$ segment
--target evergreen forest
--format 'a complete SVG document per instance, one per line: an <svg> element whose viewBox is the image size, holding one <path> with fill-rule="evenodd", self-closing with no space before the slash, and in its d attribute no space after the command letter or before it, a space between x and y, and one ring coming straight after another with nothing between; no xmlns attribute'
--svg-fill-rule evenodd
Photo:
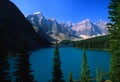
<svg viewBox="0 0 120 82"><path fill-rule="evenodd" d="M109 15L108 17L110 21L107 25L109 32L109 34L107 35L97 37L79 41L70 41L68 40L64 41L61 43L60 44L69 44L73 46L73 47L82 48L83 51L82 56L82 63L80 69L80 76L78 80L74 79L74 73L71 68L71 70L69 70L68 79L64 79L64 75L62 69L62 65L61 54L59 51L59 42L58 44L57 40L54 46L54 50L52 62L52 70L51 72L52 78L48 79L48 82L120 82L120 0L110 0L110 2L108 6L108 11ZM32 74L33 70L31 69L31 65L30 58L31 54L30 52L39 48L42 48L39 46L44 46L42 43L42 42L47 45L47 44L51 44L45 39L39 38L38 36L33 30L32 26L26 20L22 14L15 15L15 16L11 22L8 17L8 20L9 24L4 23L7 18L8 14L5 15L5 20L0 20L0 82L38 82L34 79L34 75ZM89 64L86 51L87 48L92 49L107 49L109 53L110 51L111 56L110 61L109 72L105 74L103 68L99 67L96 67L96 69L94 69L96 72L96 78L92 77L92 74L90 68L91 67ZM7 2L10 0L4 0L0 2L7 3L6 7L4 7L5 11L7 8L13 9L8 11L12 12L10 11L14 10L12 11L17 11L13 13L21 12L12 4L14 3ZM14 70L11 74L11 70L10 72L11 65L9 59L13 57L15 56L17 56L16 57L14 61L14 67L13 65ZM5 29L10 27L14 27L10 30L12 31L8 31L11 29ZM2 7L1 6L2 4L0 3L0 9L4 8ZM4 14L4 11L0 10L1 11L0 13ZM17 17L18 16L20 20L18 22ZM23 17L23 23L22 25L21 21ZM21 38L16 37L17 34L19 34L18 36ZM1 19L3 19L4 17L0 16ZM15 77L14 79L10 76L14 76ZM14 32L17 33L15 36ZM13 16L11 13L10 16ZM16 22L16 24L14 23L12 22ZM27 27L32 27L30 28ZM30 31L31 33L28 32ZM20 25L20 29L19 27Z"/></svg>

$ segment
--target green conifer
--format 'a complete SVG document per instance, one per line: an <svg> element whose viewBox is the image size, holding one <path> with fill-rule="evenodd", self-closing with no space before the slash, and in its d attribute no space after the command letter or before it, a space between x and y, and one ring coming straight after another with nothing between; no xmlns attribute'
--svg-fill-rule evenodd
<svg viewBox="0 0 120 82"><path fill-rule="evenodd" d="M23 48L17 57L16 62L16 67L15 65L16 70L14 74L15 74L16 78L16 82L35 82L33 79L33 75L30 73L32 72L30 68L32 67L30 67L31 65L29 61L30 54L24 49Z"/></svg>
<svg viewBox="0 0 120 82"><path fill-rule="evenodd" d="M52 82L64 82L61 68L61 64L60 55L58 47L58 44L56 40L55 50L54 51L53 64L53 70L52 74L53 78L52 77Z"/></svg>
<svg viewBox="0 0 120 82"><path fill-rule="evenodd" d="M68 82L73 82L73 77L72 70L70 70L68 80Z"/></svg>
<svg viewBox="0 0 120 82"><path fill-rule="evenodd" d="M10 75L9 71L10 67L7 56L7 53L4 51L0 51L0 82L11 82Z"/></svg>
<svg viewBox="0 0 120 82"><path fill-rule="evenodd" d="M96 70L96 82L104 82L104 73L102 69L98 68Z"/></svg>
<svg viewBox="0 0 120 82"><path fill-rule="evenodd" d="M86 50L84 48L83 59L81 70L80 82L91 82L90 71L89 67L87 63L87 61Z"/></svg>
<svg viewBox="0 0 120 82"><path fill-rule="evenodd" d="M109 6L108 5L109 11L108 10L109 14L109 18L111 21L108 25L109 33L110 31L110 49L109 49L111 54L111 58L110 67L109 79L113 82L120 82L120 0L111 0Z"/></svg>

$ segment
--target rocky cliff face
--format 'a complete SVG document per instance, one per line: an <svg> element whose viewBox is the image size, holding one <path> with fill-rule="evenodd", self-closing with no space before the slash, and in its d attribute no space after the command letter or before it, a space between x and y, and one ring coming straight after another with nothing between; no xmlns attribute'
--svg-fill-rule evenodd
<svg viewBox="0 0 120 82"><path fill-rule="evenodd" d="M77 23L72 26L72 31L73 29L76 33L76 35L80 36L81 35L85 35L90 36L97 35L95 36L100 35L108 34L108 30L106 26L107 22L103 21L104 20L100 20L96 23L92 23L89 19L87 19L82 21L78 23Z"/></svg>
<svg viewBox="0 0 120 82"><path fill-rule="evenodd" d="M97 23L93 23L88 19L86 19L77 23L74 24L70 22L66 24L66 23L63 22L59 23L54 19L56 18L45 18L42 13L38 12L35 13L31 15L29 15L26 17L28 21L32 24L36 32L41 36L41 31L43 32L42 35L44 37L46 37L49 41L53 41L54 39L61 40L67 39L74 40L80 40L82 37L85 38L83 37L88 38L94 36L103 35L108 34L108 30L106 26L107 22L106 22L102 20L98 21Z"/></svg>
<svg viewBox="0 0 120 82"><path fill-rule="evenodd" d="M34 30L30 23L29 23L21 12L16 6L16 5L11 2L12 1L6 0L0 0L0 50L18 50L24 47L24 48L28 49L32 49L36 48L45 43L45 44L49 42L47 41L46 40L46 39L39 37Z"/></svg>
<svg viewBox="0 0 120 82"><path fill-rule="evenodd" d="M38 12L36 13L32 14L34 15L29 15L26 17L28 21L32 24L35 30L41 37L46 37L47 39L48 40L52 42L53 41L56 39L58 40L69 39L72 37L73 37L71 32L74 32L72 30L67 28L65 23L63 23L59 24L54 18L50 18L46 19L42 14L43 13ZM41 35L40 31L41 32L42 30L42 36Z"/></svg>

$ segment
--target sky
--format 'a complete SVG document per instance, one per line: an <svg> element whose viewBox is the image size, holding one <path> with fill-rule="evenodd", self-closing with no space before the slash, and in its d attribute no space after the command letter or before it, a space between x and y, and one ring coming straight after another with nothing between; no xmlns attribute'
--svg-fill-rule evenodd
<svg viewBox="0 0 120 82"><path fill-rule="evenodd" d="M19 9L21 10L24 15L28 15L33 14L36 12L40 12L47 18L53 17L59 22L70 22L70 21L74 23L76 23L86 19L90 19L92 22L96 22L101 19L107 21L109 21L107 17L108 17L108 8L107 8L109 4L110 0L11 0L12 2L16 4Z"/></svg>

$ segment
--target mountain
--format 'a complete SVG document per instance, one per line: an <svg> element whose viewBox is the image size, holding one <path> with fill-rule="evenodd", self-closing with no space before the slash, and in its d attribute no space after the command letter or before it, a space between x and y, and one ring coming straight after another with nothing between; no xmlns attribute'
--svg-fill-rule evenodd
<svg viewBox="0 0 120 82"><path fill-rule="evenodd" d="M54 18L50 18L46 19L42 14L43 13L37 12L32 15L29 15L26 17L28 21L32 24L36 32L41 36L41 33L40 33L42 30L42 37L44 37L48 39L48 40L52 42L53 41L56 39L58 40L69 39L70 39L75 36L72 35L73 30L67 28L66 24L61 22L60 25Z"/></svg>
<svg viewBox="0 0 120 82"><path fill-rule="evenodd" d="M107 22L106 22L102 20L97 21L99 22L93 23L88 19L82 21L78 23L73 24L73 23L70 22L66 23L62 22L58 23L55 18L45 18L42 13L38 12L37 12L31 15L29 15L26 17L28 21L32 24L36 32L39 34L39 30L40 31L44 32L42 33L44 37L45 37L50 41L54 41L55 39L60 40L70 39L71 40L78 40L86 38L89 38L95 36L105 35L108 34L108 30L106 26Z"/></svg>
<svg viewBox="0 0 120 82"><path fill-rule="evenodd" d="M108 28L106 28L107 22L103 21L104 20L100 20L96 22L95 25L101 30L101 34L106 35L104 34L108 34Z"/></svg>
<svg viewBox="0 0 120 82"><path fill-rule="evenodd" d="M90 36L98 34L96 33L100 31L98 29L96 32L97 27L88 19L85 20L75 24L72 26L72 30L73 30L77 33L75 34L79 36L82 35L86 35ZM95 28L96 28L96 29L95 30Z"/></svg>
<svg viewBox="0 0 120 82"><path fill-rule="evenodd" d="M107 22L101 20L94 24L95 23L93 23L88 19L82 21L78 23L77 23L72 26L72 30L74 30L75 31L77 36L81 36L85 35L88 36L92 36L103 35L108 34L108 30L106 26Z"/></svg>
<svg viewBox="0 0 120 82"><path fill-rule="evenodd" d="M0 50L10 50L8 51L13 50L21 50L19 49L26 48L28 50L34 49L43 45L43 44L47 44L49 43L44 37L44 39L39 36L34 30L30 23L29 23L21 12L16 6L16 5L11 2L12 1L6 0L0 0Z"/></svg>

